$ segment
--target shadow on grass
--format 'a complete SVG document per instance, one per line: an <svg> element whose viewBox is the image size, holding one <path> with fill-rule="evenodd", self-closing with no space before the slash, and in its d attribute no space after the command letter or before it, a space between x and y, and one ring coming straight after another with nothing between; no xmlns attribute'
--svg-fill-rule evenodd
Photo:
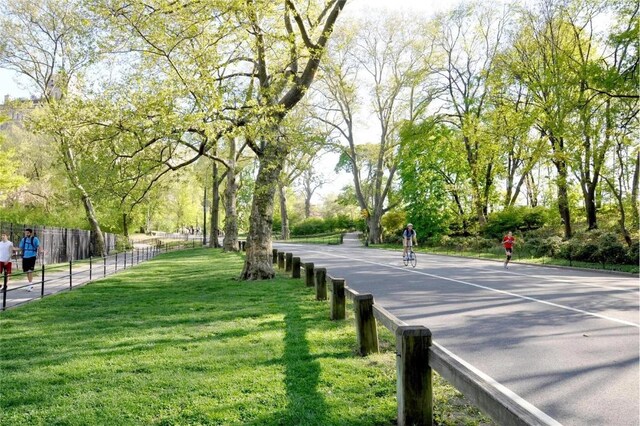
<svg viewBox="0 0 640 426"><path fill-rule="evenodd" d="M172 253L101 282L5 313L0 341L3 355L0 360L0 408L8 424L139 424L364 425L381 424L379 419L387 417L384 406L354 414L345 401L366 393L362 382L349 376L351 367L343 366L340 373L322 377L353 357L352 336L343 334L344 323L328 322L325 309L319 309L308 292L297 291L304 285L299 281L277 279L270 283L235 281L242 264L240 256L223 254L213 256L197 250L186 258ZM337 389L347 388L352 394L336 397Z"/></svg>
<svg viewBox="0 0 640 426"><path fill-rule="evenodd" d="M312 355L306 335L308 331L307 323L309 319L304 318L297 304L290 304L283 320L285 324L284 351L281 361L284 367L287 404L286 409L276 413L272 416L260 420L260 424L281 425L325 425L332 424L326 415L329 409L323 397L318 391L318 386L320 381L321 369L319 361Z"/></svg>

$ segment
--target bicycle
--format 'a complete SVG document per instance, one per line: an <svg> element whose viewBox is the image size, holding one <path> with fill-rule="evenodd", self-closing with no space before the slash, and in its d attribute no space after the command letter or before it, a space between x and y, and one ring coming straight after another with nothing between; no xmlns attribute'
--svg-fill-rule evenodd
<svg viewBox="0 0 640 426"><path fill-rule="evenodd" d="M403 254L403 261L405 266L408 266L410 263L412 267L415 268L417 264L417 257L415 253L412 248L412 244L409 244L408 248L408 252L406 258Z"/></svg>

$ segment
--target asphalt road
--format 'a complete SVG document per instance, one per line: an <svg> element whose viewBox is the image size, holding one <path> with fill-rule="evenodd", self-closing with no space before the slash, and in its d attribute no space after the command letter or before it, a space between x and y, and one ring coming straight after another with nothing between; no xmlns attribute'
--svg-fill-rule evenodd
<svg viewBox="0 0 640 426"><path fill-rule="evenodd" d="M354 245L328 246L277 243L273 247L291 252L318 267L326 267L329 275L346 279L348 286L362 293L373 293L376 302L407 323L423 325L431 329L436 342L512 391L563 425L640 426L640 349L639 282L637 278L618 275L516 264L505 270L500 262L434 255L418 254L418 264L415 269L403 265L400 252L366 249Z"/></svg>

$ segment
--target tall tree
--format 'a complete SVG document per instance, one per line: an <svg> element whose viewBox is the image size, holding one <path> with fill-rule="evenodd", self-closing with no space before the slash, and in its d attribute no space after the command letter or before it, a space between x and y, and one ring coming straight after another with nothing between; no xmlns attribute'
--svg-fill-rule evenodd
<svg viewBox="0 0 640 426"><path fill-rule="evenodd" d="M512 66L514 75L525 84L533 98L534 104L540 111L536 125L543 138L549 142L552 151L551 160L556 170L556 180L558 209L564 228L564 235L567 239L572 237L572 227L569 200L569 160L570 150L568 145L570 141L569 121L575 110L575 103L577 88L575 80L567 80L567 60L566 49L571 49L569 28L559 15L559 9L548 1L543 7L539 15L533 12L524 12L524 22L513 46L514 52Z"/></svg>
<svg viewBox="0 0 640 426"><path fill-rule="evenodd" d="M83 74L96 59L96 30L85 18L87 11L82 1L61 2L53 1L38 2L31 0L18 0L9 2L4 1L0 4L5 12L0 18L0 31L3 35L3 39L0 43L0 66L17 72L29 79L37 90L46 112L38 114L40 122L33 123L35 127L41 129L54 139L59 157L63 164L70 182L81 199L92 234L93 253L100 256L105 254L105 243L90 191L82 182L75 147L86 144L91 141L82 140L83 132L71 132L67 125L60 118L69 116L67 100L74 95L73 85L82 80Z"/></svg>
<svg viewBox="0 0 640 426"><path fill-rule="evenodd" d="M317 119L324 123L333 134L335 147L341 154L341 167L353 174L355 193L360 208L366 215L369 243L379 243L382 239L381 217L397 203L391 199L397 166L398 135L399 127L404 120L413 121L424 112L432 97L421 90L425 75L423 61L427 47L412 30L420 25L406 16L394 16L376 19L369 18L351 25L340 37L333 46L331 56L323 70L322 84L318 88ZM366 147L358 145L354 128L359 103L368 99L378 130L376 144L368 143Z"/></svg>
<svg viewBox="0 0 640 426"><path fill-rule="evenodd" d="M498 152L496 144L488 136L483 119L489 103L489 90L487 79L494 71L496 60L510 24L510 18L507 6L501 11L478 2L459 6L450 13L441 15L437 21L437 31L434 41L443 58L441 62L433 65L433 71L442 85L441 98L448 110L444 113L447 121L461 131L470 175L471 187L473 192L475 211L479 224L485 224L488 211L489 196L494 183L495 168Z"/></svg>
<svg viewBox="0 0 640 426"><path fill-rule="evenodd" d="M139 75L155 77L174 88L180 101L172 113L192 117L184 123L176 124L172 133L193 133L198 150L194 157L205 155L220 138L242 134L260 161L256 182L247 243L247 255L242 277L246 279L261 279L274 277L271 260L271 228L276 182L290 147L278 134L278 127L289 111L297 105L313 81L329 37L347 0L313 1L300 5L292 0L276 3L265 0L238 1L215 0L204 4L197 2L182 4L167 2L154 6L143 4L115 5L105 1L105 10L118 31L117 46L139 60L147 72ZM188 160L181 163L167 161L167 167L174 169L192 161Z"/></svg>

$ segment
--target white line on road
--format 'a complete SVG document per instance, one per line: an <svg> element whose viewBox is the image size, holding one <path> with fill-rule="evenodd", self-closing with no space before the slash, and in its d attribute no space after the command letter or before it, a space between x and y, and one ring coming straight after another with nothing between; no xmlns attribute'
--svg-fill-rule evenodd
<svg viewBox="0 0 640 426"><path fill-rule="evenodd" d="M321 253L329 256L351 260L404 271L462 284L506 295L563 309L619 323L625 325L640 328L640 324L635 323L579 309L539 299L489 287L464 281L423 272L418 270L370 261L357 258L352 258L347 256L334 254L322 251L309 251L316 253Z"/></svg>
<svg viewBox="0 0 640 426"><path fill-rule="evenodd" d="M533 414L541 420L545 422L544 424L551 426L561 426L561 423L551 417L523 398L503 385L501 384L491 377L451 352L434 341L432 344L440 349L472 371L494 387L499 391L515 402L523 408Z"/></svg>

